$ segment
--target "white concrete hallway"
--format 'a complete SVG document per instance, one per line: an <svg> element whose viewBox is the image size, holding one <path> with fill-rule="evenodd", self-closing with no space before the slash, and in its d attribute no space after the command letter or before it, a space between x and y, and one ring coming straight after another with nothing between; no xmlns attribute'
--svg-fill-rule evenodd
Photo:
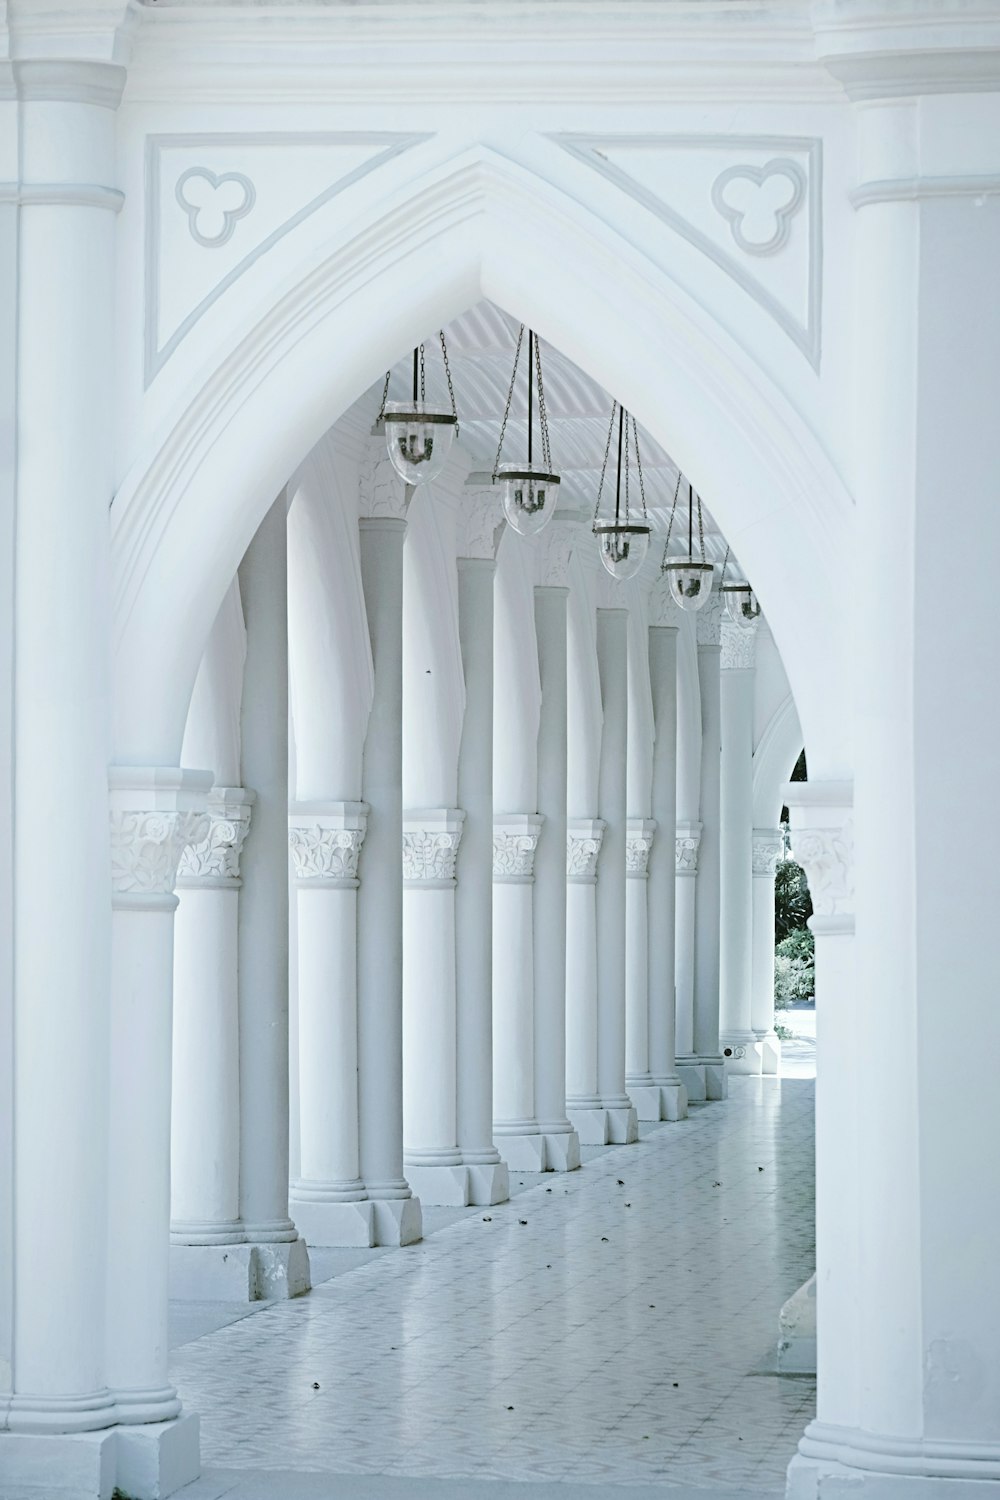
<svg viewBox="0 0 1000 1500"><path fill-rule="evenodd" d="M188 1307L170 1371L189 1409L201 1412L204 1477L181 1493L189 1500L333 1497L337 1500L510 1500L561 1500L586 1488L587 1497L780 1495L786 1466L815 1407L815 1381L773 1374L778 1311L814 1269L812 1081L734 1078L728 1102L694 1108L687 1122L644 1127L639 1145L591 1151L581 1171L567 1175L512 1174L515 1194L505 1205L439 1214L450 1220L418 1245L400 1250L314 1254L315 1274L335 1273L304 1298L265 1305L197 1338L197 1323L211 1323L213 1309Z"/></svg>

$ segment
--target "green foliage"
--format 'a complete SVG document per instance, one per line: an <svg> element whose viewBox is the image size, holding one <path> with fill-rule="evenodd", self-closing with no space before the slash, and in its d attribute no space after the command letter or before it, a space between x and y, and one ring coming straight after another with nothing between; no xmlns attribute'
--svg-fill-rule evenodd
<svg viewBox="0 0 1000 1500"><path fill-rule="evenodd" d="M813 961L800 958L792 958L782 954L775 954L775 1009L786 1009L790 1003L809 999L813 995L815 987Z"/></svg>
<svg viewBox="0 0 1000 1500"><path fill-rule="evenodd" d="M812 905L804 869L793 860L778 860L775 876L775 935L778 945L794 931L805 929L808 918L812 915Z"/></svg>
<svg viewBox="0 0 1000 1500"><path fill-rule="evenodd" d="M776 945L776 954L785 956L791 959L802 959L814 963L815 941L812 931L805 926L792 931Z"/></svg>

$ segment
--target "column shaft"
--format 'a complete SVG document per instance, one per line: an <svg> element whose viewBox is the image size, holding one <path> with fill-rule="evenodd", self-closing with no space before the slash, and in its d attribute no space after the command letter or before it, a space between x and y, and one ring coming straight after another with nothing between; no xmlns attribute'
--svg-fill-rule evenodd
<svg viewBox="0 0 1000 1500"><path fill-rule="evenodd" d="M503 1141L504 1156L512 1166L526 1170L543 1170L545 1163L544 1137L540 1134L535 1109L534 1076L534 1025L533 868L542 819L531 813L497 818L494 825L493 860L493 921L498 940L493 946L493 1054L494 1132Z"/></svg>
<svg viewBox="0 0 1000 1500"><path fill-rule="evenodd" d="M364 517L359 521L361 570L374 670L373 697L363 752L362 797L370 809L358 901L358 1023L360 1170L370 1199L374 1202L376 1243L410 1243L422 1237L420 1208L403 1173L402 1052L403 919L402 856L402 591L405 520L397 517Z"/></svg>
<svg viewBox="0 0 1000 1500"><path fill-rule="evenodd" d="M761 1058L751 1026L752 886L752 845L753 789L752 783L754 670L726 665L720 683L722 739L720 809L720 1041L727 1068L734 1073L761 1073ZM735 637L734 645L740 648L751 631L726 623L724 630L723 660L728 662L733 654L730 638Z"/></svg>
<svg viewBox="0 0 1000 1500"><path fill-rule="evenodd" d="M720 771L721 747L720 698L720 645L698 642L698 662L702 715L701 791L700 804L702 828L696 883L694 1002L694 1051L699 1067L704 1068L706 1097L711 1100L725 1097L725 1074L719 1046L720 992L719 986L720 904ZM714 601L704 607L711 610Z"/></svg>
<svg viewBox="0 0 1000 1500"><path fill-rule="evenodd" d="M775 869L782 850L781 829L754 829L752 851L752 951L751 974L751 1026L761 1058L761 1073L774 1076L780 1072L781 1043L775 1032L774 1015L775 883Z"/></svg>
<svg viewBox="0 0 1000 1500"><path fill-rule="evenodd" d="M675 961L677 924L676 899L676 848L677 684L677 627L652 625L649 630L649 657L655 734L652 773L652 815L657 829L648 858L647 902L654 919L649 923L648 968L648 1001L649 1069L654 1084L660 1089L660 1118L674 1121L687 1116L687 1096L676 1067L677 1034Z"/></svg>

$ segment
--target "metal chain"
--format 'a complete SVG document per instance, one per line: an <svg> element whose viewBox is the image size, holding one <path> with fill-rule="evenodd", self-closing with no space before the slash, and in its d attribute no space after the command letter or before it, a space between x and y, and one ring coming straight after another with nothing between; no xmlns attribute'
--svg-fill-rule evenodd
<svg viewBox="0 0 1000 1500"><path fill-rule="evenodd" d="M727 543L720 580L720 587L724 584L727 567L730 554L730 547Z"/></svg>
<svg viewBox="0 0 1000 1500"><path fill-rule="evenodd" d="M661 565L661 572L664 571L667 560L670 541L675 518L682 476L679 470L677 479L668 526Z"/></svg>
<svg viewBox="0 0 1000 1500"><path fill-rule="evenodd" d="M636 420L633 416L633 428L636 464L639 484L643 518L644 524L648 524L649 519L646 501L639 446L638 432Z"/></svg>
<svg viewBox="0 0 1000 1500"><path fill-rule="evenodd" d="M457 416L456 402L445 337L443 330L439 330L439 335L447 384L451 405L452 414L455 418L455 436L458 436L460 429Z"/></svg>
<svg viewBox="0 0 1000 1500"><path fill-rule="evenodd" d="M384 417L390 382L391 370L386 372L382 394L380 407L378 412L377 421L382 421Z"/></svg>
<svg viewBox="0 0 1000 1500"><path fill-rule="evenodd" d="M592 528L596 526L599 518L600 508L614 424L618 406L617 400L614 400L603 459Z"/></svg>
<svg viewBox="0 0 1000 1500"><path fill-rule="evenodd" d="M543 382L540 352L540 340L536 334L534 342L540 432L541 438L543 462L546 469L551 472L551 459L547 412Z"/></svg>
<svg viewBox="0 0 1000 1500"><path fill-rule="evenodd" d="M511 379L502 421L497 452L492 475L493 482L496 481L500 465L504 438L511 408L525 325L521 323L519 330Z"/></svg>
<svg viewBox="0 0 1000 1500"><path fill-rule="evenodd" d="M625 525L629 524L630 517L629 472L630 432L628 414L626 414L624 425L624 452L625 474Z"/></svg>
<svg viewBox="0 0 1000 1500"><path fill-rule="evenodd" d="M419 372L420 400L422 404L426 401L425 351L424 345L422 342L419 347Z"/></svg>
<svg viewBox="0 0 1000 1500"><path fill-rule="evenodd" d="M700 493L697 498L699 539L702 562L705 562L705 552L702 507Z"/></svg>

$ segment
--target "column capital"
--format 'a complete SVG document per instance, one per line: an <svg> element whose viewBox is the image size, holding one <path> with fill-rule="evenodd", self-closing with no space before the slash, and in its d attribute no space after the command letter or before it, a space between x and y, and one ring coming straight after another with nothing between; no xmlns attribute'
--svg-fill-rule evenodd
<svg viewBox="0 0 1000 1500"><path fill-rule="evenodd" d="M661 576L651 591L649 598L649 624L654 627L679 629L683 616L670 591L666 578Z"/></svg>
<svg viewBox="0 0 1000 1500"><path fill-rule="evenodd" d="M495 561L499 543L505 524L498 490L492 486L467 483L459 493L457 523L457 556L459 560Z"/></svg>
<svg viewBox="0 0 1000 1500"><path fill-rule="evenodd" d="M368 805L362 802L332 802L294 803L288 813L288 836L296 885L310 889L325 888L357 889L360 853L367 828Z"/></svg>
<svg viewBox="0 0 1000 1500"><path fill-rule="evenodd" d="M112 898L113 909L173 910L177 903L173 894L180 861L186 846L200 843L208 834L210 821L204 806L213 781L211 772L187 771L176 768L112 767L109 772Z"/></svg>
<svg viewBox="0 0 1000 1500"><path fill-rule="evenodd" d="M429 809L404 812L402 844L404 886L426 888L454 888L457 855L462 835L465 813L459 809Z"/></svg>
<svg viewBox="0 0 1000 1500"><path fill-rule="evenodd" d="M254 792L240 787L216 787L210 792L205 808L208 824L207 834L199 843L188 845L182 853L178 871L177 888L237 888L239 884L239 865L241 852L249 829L252 805L256 799Z"/></svg>
<svg viewBox="0 0 1000 1500"><path fill-rule="evenodd" d="M781 829L761 828L754 828L752 832L752 873L754 877L772 879L783 851L783 837Z"/></svg>
<svg viewBox="0 0 1000 1500"><path fill-rule="evenodd" d="M653 819L628 819L626 835L626 878L646 879L648 872L648 861L657 825Z"/></svg>
<svg viewBox="0 0 1000 1500"><path fill-rule="evenodd" d="M723 613L722 598L717 583L713 580L712 590L705 604L695 613L697 647L722 647L722 619Z"/></svg>
<svg viewBox="0 0 1000 1500"><path fill-rule="evenodd" d="M530 884L534 878L534 860L544 817L538 814L508 814L494 819L493 830L493 878L495 883Z"/></svg>
<svg viewBox="0 0 1000 1500"><path fill-rule="evenodd" d="M853 787L851 782L792 782L783 787L783 797L790 810L792 822L792 853L806 871L814 912L810 925L818 935L848 935L854 931L854 884Z"/></svg>
<svg viewBox="0 0 1000 1500"><path fill-rule="evenodd" d="M582 511L557 509L551 521L540 534L531 540L536 566L536 585L546 587L569 587L569 568L574 550L585 530L586 517Z"/></svg>
<svg viewBox="0 0 1000 1500"><path fill-rule="evenodd" d="M759 621L755 620L745 625L739 625L729 619L723 618L721 626L721 666L722 670L747 671L754 669L757 632Z"/></svg>
<svg viewBox="0 0 1000 1500"><path fill-rule="evenodd" d="M567 823L567 880L572 883L596 884L597 865L606 825L602 819L570 819Z"/></svg>
<svg viewBox="0 0 1000 1500"><path fill-rule="evenodd" d="M699 845L701 840L702 826L700 822L685 822L676 824L675 856L675 874L686 876L693 876L697 875Z"/></svg>
<svg viewBox="0 0 1000 1500"><path fill-rule="evenodd" d="M405 521L412 490L398 475L389 458L384 438L369 438L360 466L358 492L360 521L389 519Z"/></svg>

